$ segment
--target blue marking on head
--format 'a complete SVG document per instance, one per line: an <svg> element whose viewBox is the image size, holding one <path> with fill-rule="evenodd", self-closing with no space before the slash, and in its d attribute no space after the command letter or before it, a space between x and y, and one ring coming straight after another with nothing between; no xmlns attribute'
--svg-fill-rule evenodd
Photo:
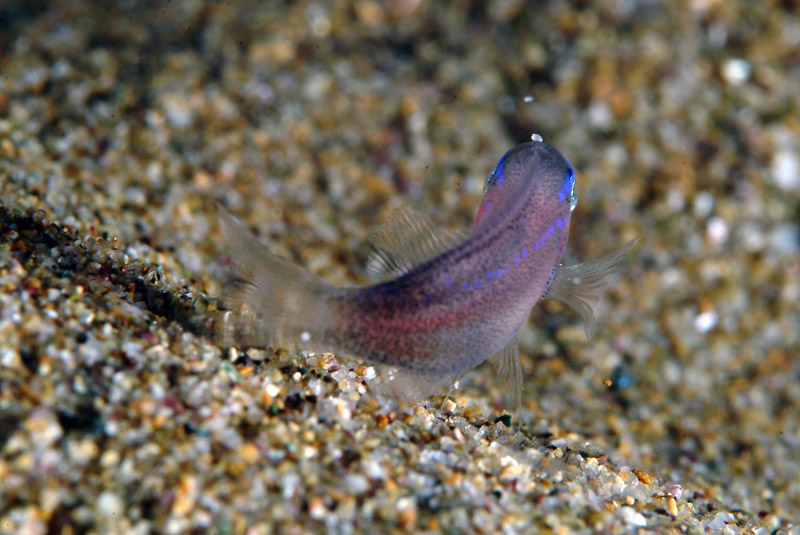
<svg viewBox="0 0 800 535"><path fill-rule="evenodd" d="M504 184L504 179L503 175L504 169L504 164L506 156L504 155L498 162L494 169L487 179L484 186L483 191L484 195L490 187L496 182L500 185Z"/></svg>
<svg viewBox="0 0 800 535"><path fill-rule="evenodd" d="M477 289L481 287L482 283L483 282L479 279L473 283L473 288Z"/></svg>
<svg viewBox="0 0 800 535"><path fill-rule="evenodd" d="M463 286L464 290L469 290L470 288L470 284L469 282L465 282Z"/></svg>
<svg viewBox="0 0 800 535"><path fill-rule="evenodd" d="M559 230L563 229L564 223L562 219L558 219L556 222L556 224L559 229Z"/></svg>
<svg viewBox="0 0 800 535"><path fill-rule="evenodd" d="M524 248L523 246L522 253L522 258L525 259L527 258L528 254L527 248Z"/></svg>
<svg viewBox="0 0 800 535"><path fill-rule="evenodd" d="M570 211L574 210L576 206L578 201L577 196L575 192L575 173L571 166L568 166L568 171L566 183L565 187L565 191L569 200L570 206Z"/></svg>
<svg viewBox="0 0 800 535"><path fill-rule="evenodd" d="M491 271L489 271L486 276L487 281L489 281L493 279L494 277L494 273Z"/></svg>
<svg viewBox="0 0 800 535"><path fill-rule="evenodd" d="M519 265L521 260L519 254L514 260L514 264L517 265Z"/></svg>
<svg viewBox="0 0 800 535"><path fill-rule="evenodd" d="M448 287L452 285L452 279L449 277L445 279L444 284Z"/></svg>
<svg viewBox="0 0 800 535"><path fill-rule="evenodd" d="M503 268L499 268L497 271L497 277L498 279L502 279L503 275L504 275L505 271Z"/></svg>
<svg viewBox="0 0 800 535"><path fill-rule="evenodd" d="M573 169L569 165L567 174L562 183L562 186L558 193L561 202L565 202L569 199L571 203L574 189L575 174Z"/></svg>

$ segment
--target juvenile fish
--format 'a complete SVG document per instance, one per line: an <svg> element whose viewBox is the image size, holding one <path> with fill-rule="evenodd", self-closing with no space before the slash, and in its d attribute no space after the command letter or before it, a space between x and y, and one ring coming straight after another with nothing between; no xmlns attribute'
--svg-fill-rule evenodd
<svg viewBox="0 0 800 535"><path fill-rule="evenodd" d="M230 343L273 348L288 345L311 351L330 351L349 355L375 365L389 390L400 398L419 400L451 384L465 372L491 358L501 378L512 384L517 397L523 386L516 335L539 298L556 298L578 310L584 319L587 335L592 336L596 325L588 300L598 295L605 278L633 246L633 242L594 262L565 267L558 265L568 237L570 216L576 205L575 174L567 160L553 147L539 140L513 147L500 160L487 180L473 227L466 233L439 232L426 217L402 210L369 237L373 251L367 269L383 282L368 286L338 287L270 253L240 222L219 206L218 213L237 281L223 303L229 311L222 332Z"/></svg>

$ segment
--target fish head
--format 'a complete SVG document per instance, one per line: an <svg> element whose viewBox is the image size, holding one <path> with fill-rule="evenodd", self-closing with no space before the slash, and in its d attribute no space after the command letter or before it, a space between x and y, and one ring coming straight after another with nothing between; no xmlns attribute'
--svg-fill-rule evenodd
<svg viewBox="0 0 800 535"><path fill-rule="evenodd" d="M475 227L496 218L515 208L519 199L531 195L540 196L544 202L552 198L554 206L568 204L570 213L577 204L577 196L575 190L576 177L572 166L558 150L543 141L531 141L512 148L501 158L485 182L482 199L475 218Z"/></svg>

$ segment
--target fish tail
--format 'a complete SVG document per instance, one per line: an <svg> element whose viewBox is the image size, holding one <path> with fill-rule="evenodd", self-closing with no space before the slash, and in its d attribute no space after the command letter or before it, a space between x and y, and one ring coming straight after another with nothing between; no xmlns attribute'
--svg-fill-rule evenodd
<svg viewBox="0 0 800 535"><path fill-rule="evenodd" d="M266 249L242 223L218 203L216 207L219 221L225 241L226 253L233 262L230 279L223 295L221 314L213 324L211 335L223 346L243 345L253 347L288 347L311 351L319 343L333 315L329 313L330 297L335 288L321 278L276 256Z"/></svg>

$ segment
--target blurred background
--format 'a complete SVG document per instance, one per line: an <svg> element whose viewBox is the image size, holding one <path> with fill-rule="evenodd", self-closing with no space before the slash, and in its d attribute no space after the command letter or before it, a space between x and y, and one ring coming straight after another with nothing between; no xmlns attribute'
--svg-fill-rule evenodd
<svg viewBox="0 0 800 535"><path fill-rule="evenodd" d="M0 409L0 533L220 533L501 532L613 532L630 528L771 533L800 523L800 138L800 4L793 1L648 0L435 2L417 0L330 2L101 2L5 0L0 7ZM479 441L504 434L496 419L509 404L487 367L467 376L450 416L419 406L388 410L363 396L370 375L343 359L336 365L295 356L221 351L183 321L219 296L226 266L212 203L221 201L277 253L338 284L363 283L361 245L368 231L401 205L428 213L445 228L469 227L486 177L505 150L537 133L561 151L576 169L579 204L573 215L565 262L591 260L639 236L639 246L598 304L599 335L587 342L578 316L555 302L542 302L520 334L526 385L522 429L526 442L512 446L534 487L516 494L498 474L504 454ZM602 479L531 461L532 451L557 451L576 452L577 466L599 457L624 484L609 491ZM453 434L461 421L482 445L450 451L440 435ZM625 469L639 467L678 494L676 510L660 490ZM427 475L424 485L381 464L383 458ZM471 468L479 449L490 467ZM628 486L646 488L627 501ZM332 417L322 399L336 399Z"/></svg>

